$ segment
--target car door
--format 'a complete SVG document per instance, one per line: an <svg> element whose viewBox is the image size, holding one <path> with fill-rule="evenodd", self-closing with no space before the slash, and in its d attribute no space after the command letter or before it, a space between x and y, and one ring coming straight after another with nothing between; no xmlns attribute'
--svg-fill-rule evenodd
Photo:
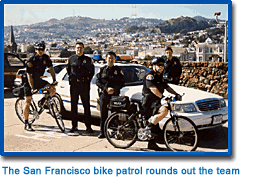
<svg viewBox="0 0 256 180"><path fill-rule="evenodd" d="M70 91L70 87L68 77L68 75L65 69L64 71L63 69L64 73L62 73L58 76L57 77L61 76L60 78L62 79L58 79L58 84L59 82L57 89L57 93L61 96L63 103L64 106L67 111L71 111L71 106Z"/></svg>
<svg viewBox="0 0 256 180"><path fill-rule="evenodd" d="M12 88L14 84L14 79L16 78L16 74L18 70L25 67L25 61L24 61L17 56L17 55L9 53L4 53L4 87L8 87Z"/></svg>
<svg viewBox="0 0 256 180"><path fill-rule="evenodd" d="M96 110L97 104L97 100L99 97L98 92L98 88L96 84L96 75L98 72L100 68L99 66L95 66L95 73L91 81L90 98L90 107L92 116L96 117L100 117L100 112L97 108Z"/></svg>
<svg viewBox="0 0 256 180"><path fill-rule="evenodd" d="M68 77L68 75L65 69L65 73L63 73L62 78L58 80L59 82L59 86L57 91L60 95L63 101L64 106L67 111L71 111L71 102L70 91L70 87ZM99 68L100 67L95 67L95 73L92 79L90 88L90 105L92 116L100 117L99 116L100 112L96 109L97 105L98 93L98 89L96 85L96 73L98 72ZM78 108L78 113L83 114L84 112L84 111L81 100L79 97ZM62 74L61 72L60 76Z"/></svg>

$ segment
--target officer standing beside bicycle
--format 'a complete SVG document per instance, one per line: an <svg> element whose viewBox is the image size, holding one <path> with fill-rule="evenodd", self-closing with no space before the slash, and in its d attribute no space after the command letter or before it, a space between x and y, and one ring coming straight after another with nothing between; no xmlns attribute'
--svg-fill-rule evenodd
<svg viewBox="0 0 256 180"><path fill-rule="evenodd" d="M84 113L85 117L84 121L86 128L86 132L89 133L93 133L93 131L91 127L91 121L90 100L90 83L92 78L94 74L94 66L91 58L84 55L84 44L81 42L77 42L76 45L76 54L71 56L68 60L67 70L69 77L70 91L71 99L71 103L72 125L72 129L69 131L74 135L79 135L77 125L78 127L78 111L77 113L78 107L78 103L79 97L80 95L81 99L84 109Z"/></svg>
<svg viewBox="0 0 256 180"><path fill-rule="evenodd" d="M168 114L168 110L166 106L162 105L161 104L161 99L163 98L163 94L165 89L170 93L175 95L176 99L180 100L181 96L168 85L163 78L163 74L162 73L164 69L164 65L165 61L163 58L159 57L158 58L154 58L151 63L153 67L153 69L146 74L143 80L143 88L142 92L143 96L142 103L143 109L143 113L146 119L147 119L151 116L152 116L149 120L149 124L147 128L151 130L151 132L157 134L159 129L159 127L158 122L159 122ZM149 141L148 145L148 149L161 150L157 145L154 139Z"/></svg>
<svg viewBox="0 0 256 180"><path fill-rule="evenodd" d="M50 83L46 81L41 79L45 71L46 67L48 67L50 73L53 80L53 84L57 84L54 69L52 65L52 61L51 61L49 56L45 54L44 55L45 45L42 41L41 43L36 43L34 47L35 49L35 55L30 58L27 62L26 64L27 74L27 79L28 81L24 83L25 106L24 110L25 130L30 131L34 131L34 130L31 125L31 124L28 123L29 112L29 108L32 100L32 94L36 89L40 89L44 87ZM55 87L51 86L49 90L50 95L52 96L54 95L56 91ZM47 97L47 95L40 101L42 105Z"/></svg>
<svg viewBox="0 0 256 180"><path fill-rule="evenodd" d="M100 69L96 76L97 77L96 81L96 85L97 85L99 89L100 105L101 116L100 125L100 133L98 137L99 138L105 138L104 127L104 125L108 115L108 108L111 97L112 96L118 96L120 93L120 89L124 86L124 82L125 82L122 70L117 66L113 66L116 60L116 54L113 52L108 52L106 56L107 65L106 65Z"/></svg>

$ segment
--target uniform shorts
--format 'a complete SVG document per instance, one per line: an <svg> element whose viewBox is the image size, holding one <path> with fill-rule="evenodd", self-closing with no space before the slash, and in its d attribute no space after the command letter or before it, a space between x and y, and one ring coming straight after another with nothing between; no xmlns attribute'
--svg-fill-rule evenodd
<svg viewBox="0 0 256 180"><path fill-rule="evenodd" d="M143 114L146 119L147 119L151 116L153 116L158 113L158 111L162 105L161 104L159 100L151 101L153 99L149 97L144 97L142 98Z"/></svg>
<svg viewBox="0 0 256 180"><path fill-rule="evenodd" d="M34 81L34 88L36 89L40 89L44 87L48 84L50 84L50 83L44 80L40 79L39 81ZM26 82L24 86L24 96L32 96L31 89L31 88L28 82Z"/></svg>

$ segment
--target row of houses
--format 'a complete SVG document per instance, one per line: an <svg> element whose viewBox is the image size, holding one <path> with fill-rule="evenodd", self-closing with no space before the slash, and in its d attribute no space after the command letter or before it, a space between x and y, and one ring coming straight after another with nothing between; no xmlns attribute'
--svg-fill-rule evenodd
<svg viewBox="0 0 256 180"><path fill-rule="evenodd" d="M51 57L59 57L60 53L63 49L67 49L69 51L75 51L75 44L77 41L81 41L85 43L85 46L96 47L93 54L102 54L103 58L108 51L112 51L116 52L119 56L135 58L136 59L144 59L148 56L152 57L161 56L165 55L165 50L166 46L171 46L173 49L173 56L177 57L182 61L193 61L202 62L207 61L222 62L224 58L224 44L215 42L213 39L207 38L204 43L198 43L195 41L191 42L187 47L181 44L182 38L170 41L166 40L148 41L141 37L145 37L139 34L128 34L124 33L119 37L114 36L110 38L124 38L119 41L124 45L116 46L111 45L106 42L99 43L95 45L95 42L100 39L103 40L103 37L88 37L84 39L80 39L68 40L65 41L61 40L52 42L47 40L46 47L46 53ZM10 50L16 52L18 48L23 52L27 52L27 47L25 43L17 44L15 43L12 26L11 28L11 33L10 42L8 46ZM156 37L153 38L151 33L147 34L151 39L156 39ZM164 37L164 34L158 34L157 38ZM131 39L135 37L136 41ZM121 52L120 49L125 49ZM138 37L142 38L141 40Z"/></svg>
<svg viewBox="0 0 256 180"><path fill-rule="evenodd" d="M179 57L178 58L182 61L193 61L202 62L209 61L218 62L222 62L224 57L224 44L215 43L214 41L209 38L203 43L191 43L191 46L187 48L181 47L171 46L173 50L173 56ZM144 59L147 56L156 56L154 57L160 56L164 56L165 54L165 47L171 44L171 41L170 44L169 44L165 42L165 46L163 47L154 48L146 49L140 49L136 48L127 50L126 53L128 55L132 55L136 58L140 59Z"/></svg>

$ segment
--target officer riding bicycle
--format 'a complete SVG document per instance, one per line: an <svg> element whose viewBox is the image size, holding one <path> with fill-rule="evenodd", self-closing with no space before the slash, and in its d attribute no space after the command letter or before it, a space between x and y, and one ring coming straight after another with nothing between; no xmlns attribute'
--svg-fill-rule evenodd
<svg viewBox="0 0 256 180"><path fill-rule="evenodd" d="M161 57L158 57L153 59L151 63L153 67L153 69L146 74L143 80L143 88L142 92L143 96L142 103L143 110L143 114L146 119L150 118L149 123L147 128L150 129L153 134L157 134L160 129L158 123L159 122L168 114L168 110L166 106L162 105L161 104L161 99L163 98L163 94L164 90L166 90L170 93L176 95L175 99L180 100L181 100L181 96L168 85L163 78L163 73L165 60ZM153 139L149 141L148 145L148 149L158 150L162 149L156 145L155 139Z"/></svg>
<svg viewBox="0 0 256 180"><path fill-rule="evenodd" d="M44 87L50 83L42 79L42 77L45 71L46 67L48 67L50 73L53 80L53 85L57 85L55 74L55 72L53 68L52 63L49 56L45 54L44 55L45 46L44 42L39 42L41 43L36 43L34 47L35 51L35 55L30 58L27 62L26 64L27 78L27 82L24 83L25 106L24 111L24 115L25 125L24 129L28 131L34 131L34 130L31 125L31 124L28 123L29 109L32 99L32 94L38 89L40 89ZM52 96L54 95L56 91L55 87L51 86L49 90L50 95ZM44 99L43 97L40 104L43 104L45 100L47 95L45 95Z"/></svg>

